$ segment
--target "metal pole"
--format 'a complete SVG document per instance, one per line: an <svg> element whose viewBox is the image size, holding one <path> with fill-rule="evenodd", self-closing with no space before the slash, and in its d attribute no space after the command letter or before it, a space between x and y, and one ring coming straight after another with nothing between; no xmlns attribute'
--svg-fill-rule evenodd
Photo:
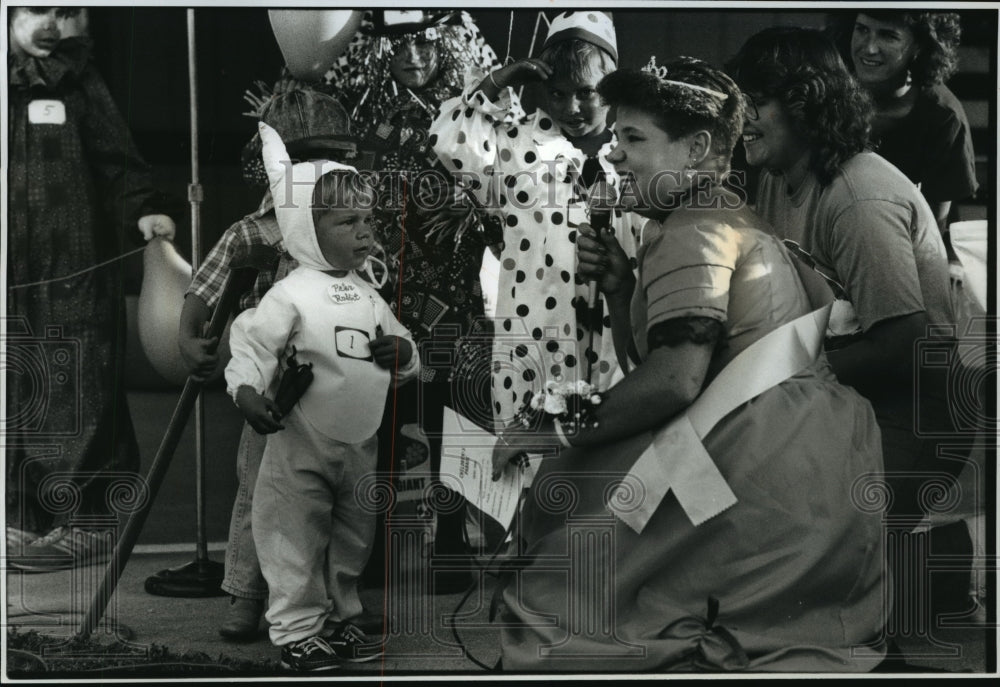
<svg viewBox="0 0 1000 687"><path fill-rule="evenodd" d="M193 9L187 9L189 91L190 97L191 163L191 182L188 188L188 195L191 206L191 257L192 269L195 273L199 266L201 253L200 204L203 199L202 187L199 182L199 147L196 41L195 26L195 13ZM202 561L208 559L205 505L204 425L204 412L203 395L199 393L195 403L194 415L195 419L196 498L196 559Z"/></svg>
<svg viewBox="0 0 1000 687"><path fill-rule="evenodd" d="M222 565L208 559L205 516L204 408L200 385L193 403L195 441L196 539L196 556L194 561L181 567L161 571L148 578L145 585L146 591L152 594L179 597L198 597L224 594L220 586L225 571ZM195 14L193 9L187 9L187 15L189 92L190 98L191 158L191 182L188 186L188 197L191 207L191 260L194 271L199 267L201 251L200 220L200 204L203 199L203 192L199 180L197 73L195 29ZM220 328L216 335L222 335Z"/></svg>

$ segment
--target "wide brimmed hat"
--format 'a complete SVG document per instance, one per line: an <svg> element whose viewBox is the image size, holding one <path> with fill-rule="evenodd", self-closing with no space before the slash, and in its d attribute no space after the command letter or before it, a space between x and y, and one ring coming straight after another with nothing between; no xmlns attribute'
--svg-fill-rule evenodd
<svg viewBox="0 0 1000 687"><path fill-rule="evenodd" d="M355 138L351 134L350 122L347 112L336 98L311 89L298 89L271 97L261 110L260 119L278 132L289 154L293 159L324 158L342 161L351 159L356 153L357 147ZM242 155L244 179L252 185L267 185L268 181L261 158L262 143L258 132L245 147Z"/></svg>
<svg viewBox="0 0 1000 687"><path fill-rule="evenodd" d="M364 28L374 35L393 37L421 32L431 28L462 24L461 11L435 10L405 10L399 11L385 10L373 11L371 25Z"/></svg>

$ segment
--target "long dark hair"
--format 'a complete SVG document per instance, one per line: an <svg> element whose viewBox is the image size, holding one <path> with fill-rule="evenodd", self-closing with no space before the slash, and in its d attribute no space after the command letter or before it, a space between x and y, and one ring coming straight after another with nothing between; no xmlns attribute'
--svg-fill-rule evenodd
<svg viewBox="0 0 1000 687"><path fill-rule="evenodd" d="M830 39L819 30L789 27L773 27L751 36L726 68L744 92L776 100L781 104L788 116L795 134L808 143L811 152L810 168L823 186L830 183L844 162L868 147L873 111L871 99L851 75Z"/></svg>

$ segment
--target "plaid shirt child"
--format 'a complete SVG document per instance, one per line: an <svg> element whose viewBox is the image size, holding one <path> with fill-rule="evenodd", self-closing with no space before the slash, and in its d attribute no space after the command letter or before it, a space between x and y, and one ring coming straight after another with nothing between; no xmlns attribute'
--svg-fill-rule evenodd
<svg viewBox="0 0 1000 687"><path fill-rule="evenodd" d="M212 249L200 267L186 293L198 296L211 308L215 306L231 267L231 262L239 249L259 245L272 246L280 252L280 258L276 272L261 271L258 276L252 289L241 297L239 308L240 312L257 306L263 296L275 282L282 278L297 267L297 262L284 251L281 234L273 212L273 201L268 191L257 210L231 225Z"/></svg>

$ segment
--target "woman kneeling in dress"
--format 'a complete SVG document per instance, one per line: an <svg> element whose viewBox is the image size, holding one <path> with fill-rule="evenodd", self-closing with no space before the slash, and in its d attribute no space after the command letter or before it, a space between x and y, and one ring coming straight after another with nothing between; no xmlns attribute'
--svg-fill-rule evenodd
<svg viewBox="0 0 1000 687"><path fill-rule="evenodd" d="M618 71L602 79L598 91L616 111L618 142L608 159L633 182L622 200L650 219L641 238L637 279L616 239L583 226L578 246L581 277L596 280L609 306L619 359L628 356L631 372L605 395L587 426L569 435L548 425L540 429L508 428L494 452L494 473L512 469L511 460L522 452L553 453L562 444L560 456L542 460L523 510L521 537L523 563L504 590L503 668L510 670L575 670L591 672L653 670L868 671L884 656L881 506L871 489L883 467L879 431L869 402L836 380L820 347L825 323L814 319L811 346L792 329L815 316L823 302L811 278L751 210L717 181L728 173L731 151L741 132L745 103L732 79L704 63L684 57L665 67ZM719 419L707 427L707 418L721 404ZM629 506L628 491L645 502ZM738 356L771 333L768 341Z"/></svg>

